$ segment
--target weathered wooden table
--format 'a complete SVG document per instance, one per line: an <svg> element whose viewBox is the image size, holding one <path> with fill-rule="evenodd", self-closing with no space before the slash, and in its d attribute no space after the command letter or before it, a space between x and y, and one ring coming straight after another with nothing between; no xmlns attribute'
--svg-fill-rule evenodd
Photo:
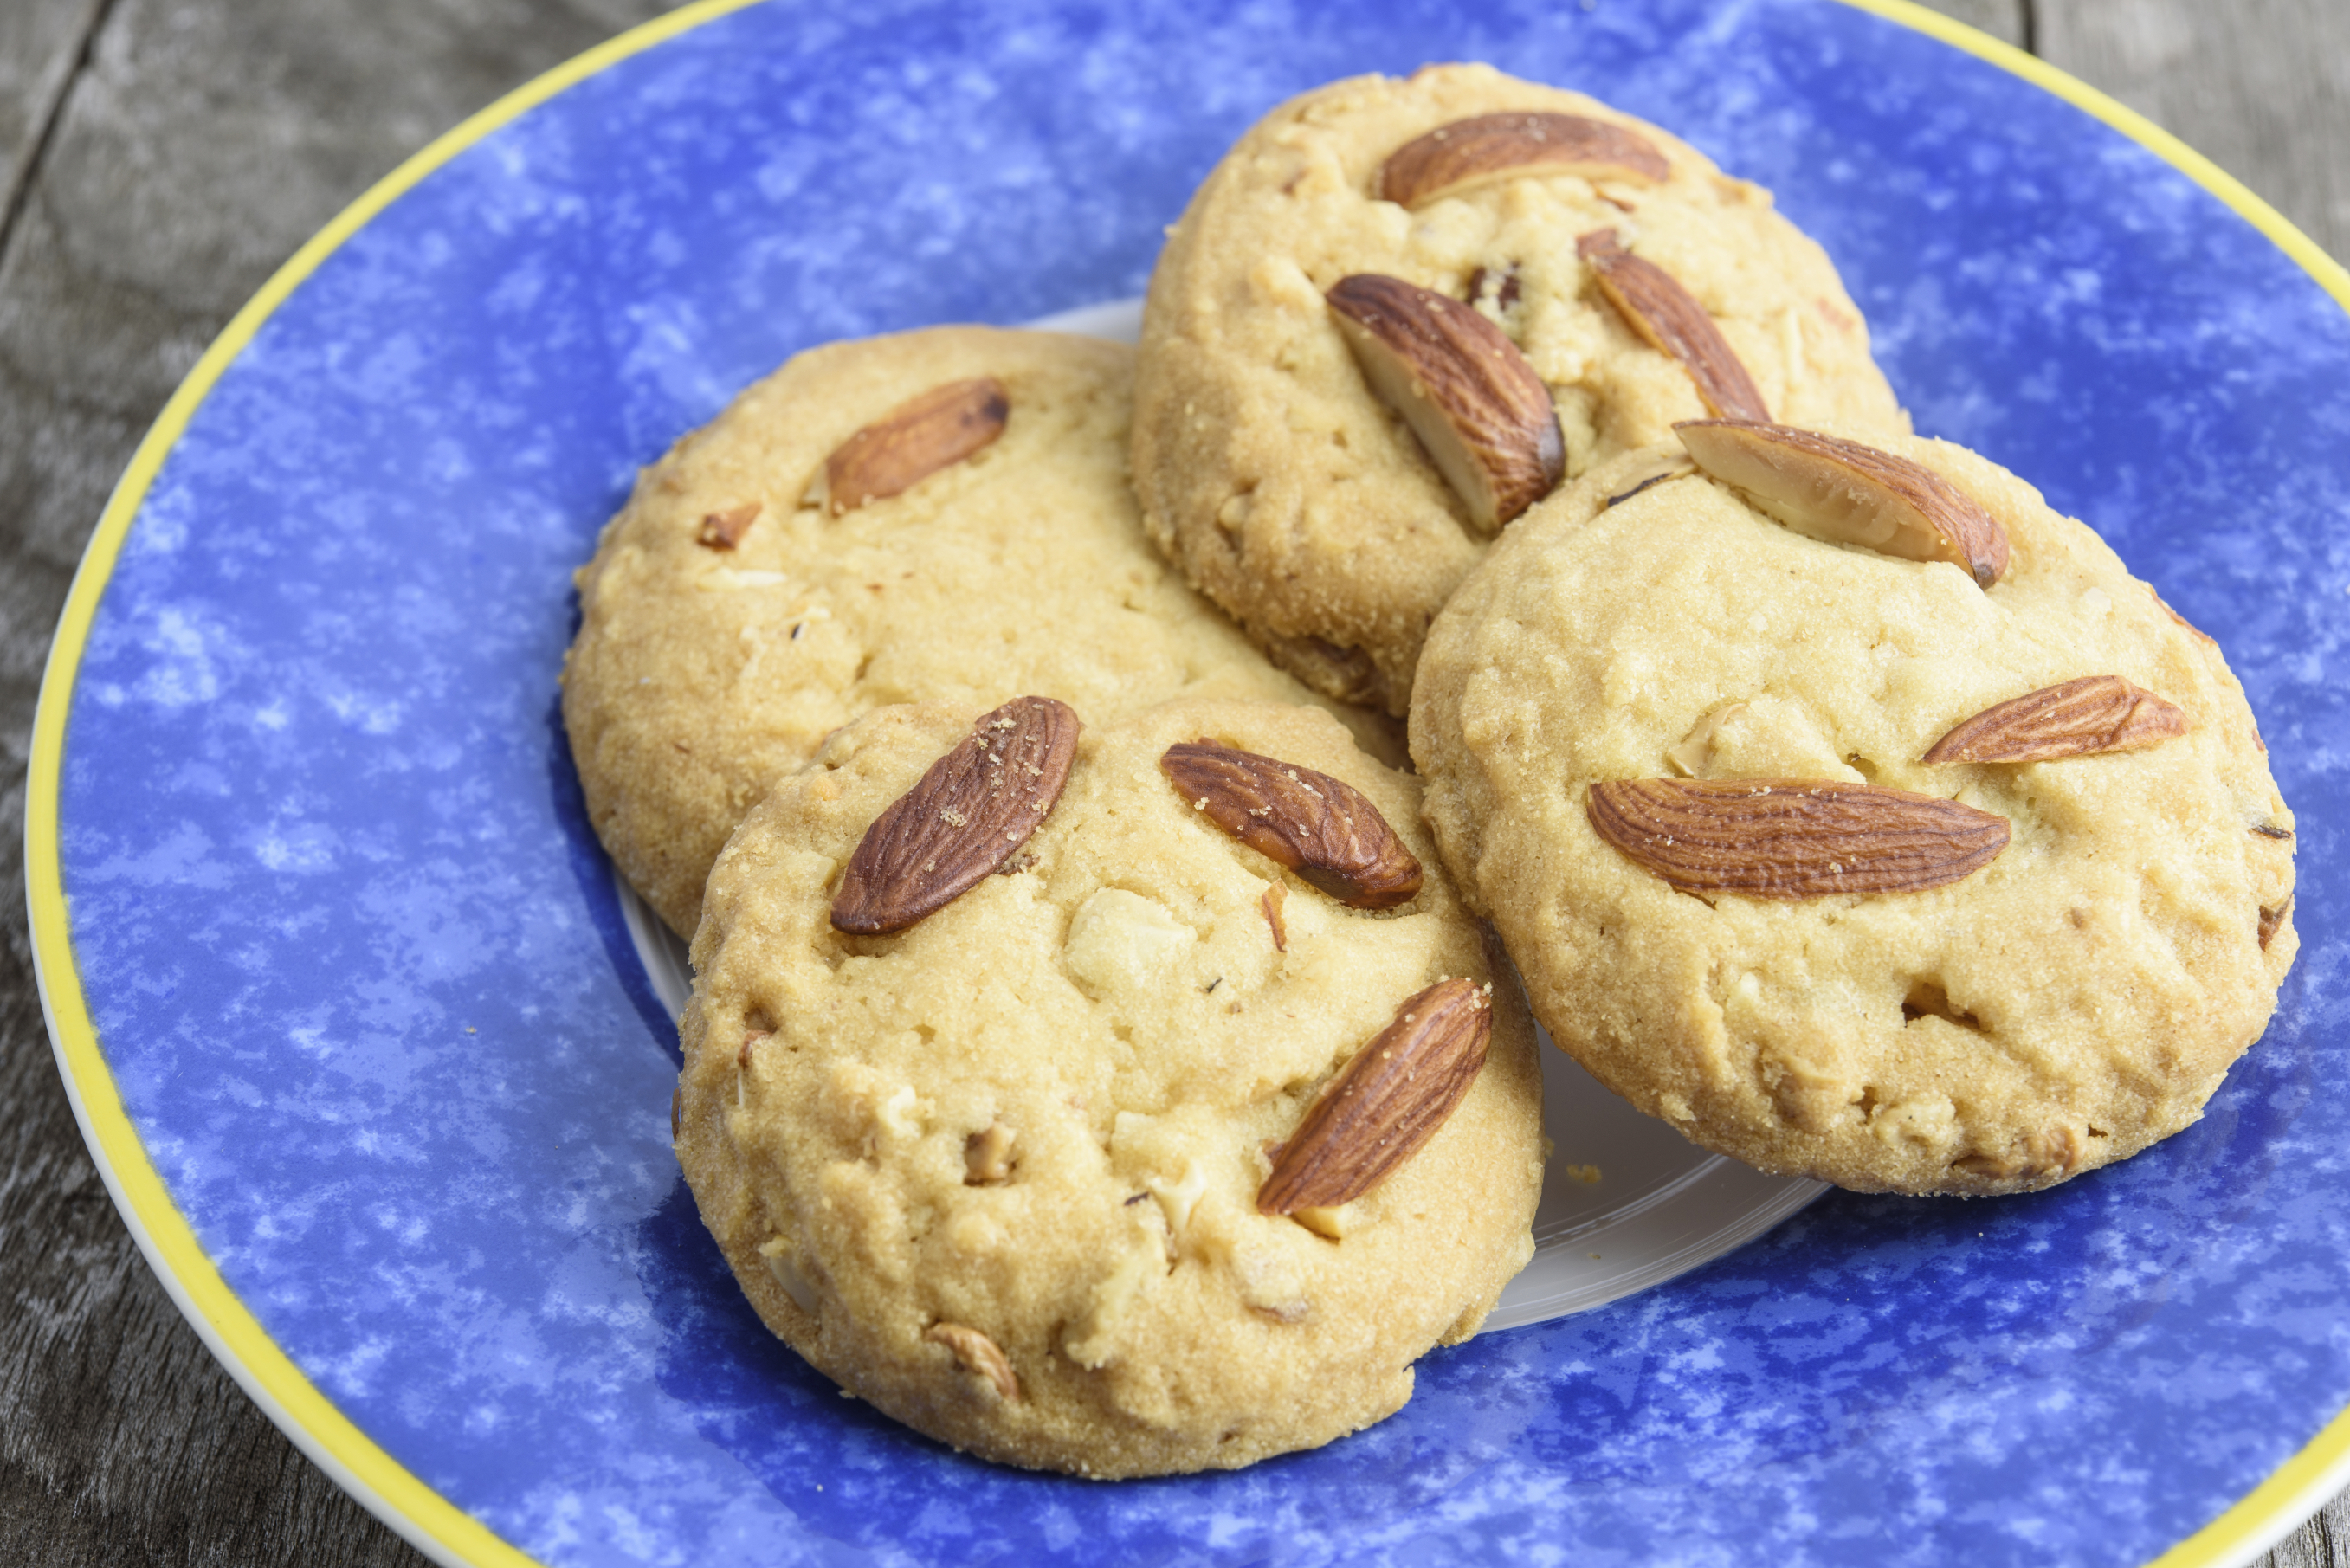
<svg viewBox="0 0 2350 1568"><path fill-rule="evenodd" d="M0 1562L36 1568L97 1563L419 1565L424 1560L336 1490L247 1401L182 1322L130 1241L82 1145L53 1064L33 979L21 888L23 774L39 673L68 581L113 481L172 389L233 312L312 231L427 140L514 86L668 5L652 0L0 0ZM2149 116L2242 180L2337 257L2350 250L2350 5L2321 0L1928 0L1945 12L2033 52ZM2350 1568L2350 1494L2300 1527L2268 1560L2279 1568Z"/></svg>

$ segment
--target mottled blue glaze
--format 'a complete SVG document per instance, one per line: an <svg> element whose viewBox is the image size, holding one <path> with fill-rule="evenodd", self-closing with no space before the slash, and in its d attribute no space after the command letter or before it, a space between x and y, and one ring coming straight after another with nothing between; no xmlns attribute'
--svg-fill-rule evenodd
<svg viewBox="0 0 2350 1568"><path fill-rule="evenodd" d="M1210 0L1064 11L958 0L872 6L856 22L777 4L736 14L618 65L485 139L404 197L318 267L220 381L151 489L102 600L70 711L61 815L75 950L107 1055L153 1160L224 1276L298 1366L399 1462L546 1563L1546 1563L2132 1564L2230 1506L2350 1402L2350 1052L2342 840L2350 693L2350 322L2298 268L2218 202L2135 143L1997 68L1827 0L1315 6ZM698 1224L666 1142L676 1046L627 945L555 717L555 677L575 614L567 579L639 465L794 349L832 337L963 317L1008 322L1141 290L1163 225L1229 140L1281 98L1337 75L1469 57L1612 98L1770 186L1841 264L1919 427L1981 448L2092 523L2233 658L2299 819L2301 957L2274 1025L2191 1130L2134 1161L2037 1197L1966 1204L1832 1197L1753 1246L1635 1301L1431 1355L1408 1410L1354 1439L1229 1476L1111 1486L1034 1477L964 1460L842 1398L759 1328Z"/></svg>

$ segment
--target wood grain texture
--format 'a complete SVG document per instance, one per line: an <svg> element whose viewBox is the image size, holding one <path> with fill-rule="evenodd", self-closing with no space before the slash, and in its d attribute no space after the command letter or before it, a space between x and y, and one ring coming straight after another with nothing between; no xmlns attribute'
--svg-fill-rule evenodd
<svg viewBox="0 0 2350 1568"><path fill-rule="evenodd" d="M108 0L11 0L0 8L0 245L5 245L7 216L15 212L27 176Z"/></svg>
<svg viewBox="0 0 2350 1568"><path fill-rule="evenodd" d="M2027 48L2031 47L2031 7L2034 0L1920 0L1928 7L2013 46Z"/></svg>
<svg viewBox="0 0 2350 1568"><path fill-rule="evenodd" d="M0 0L0 156L26 180L0 260L0 886L20 890L25 765L36 684L70 575L111 485L169 394L230 315L304 239L424 141L506 90L668 5L641 0ZM21 893L0 898L0 1563L34 1568L114 1564L421 1566L425 1560L350 1501L283 1438L209 1356L135 1250L83 1147L53 1064L33 982Z"/></svg>
<svg viewBox="0 0 2350 1568"><path fill-rule="evenodd" d="M81 1144L53 1065L32 981L20 887L24 767L36 685L68 580L112 483L172 389L231 313L303 239L409 152L504 90L660 9L654 0L0 0L0 171L22 198L0 240L0 1563L36 1568L288 1564L414 1568L425 1561L347 1500L257 1413L183 1324L129 1240ZM2350 190L2334 161L2350 138L2350 5L2329 0L1939 0L1935 8L2044 57L2147 113L2229 169L2337 254L2350 248ZM2350 1509L2335 1502L2263 1560L2272 1568L2350 1568Z"/></svg>
<svg viewBox="0 0 2350 1568"><path fill-rule="evenodd" d="M2232 0L2224 5L2178 0L2033 0L2037 47L2043 57L2111 94L2178 136L2262 196L2338 261L2350 250L2350 5L2340 0Z"/></svg>

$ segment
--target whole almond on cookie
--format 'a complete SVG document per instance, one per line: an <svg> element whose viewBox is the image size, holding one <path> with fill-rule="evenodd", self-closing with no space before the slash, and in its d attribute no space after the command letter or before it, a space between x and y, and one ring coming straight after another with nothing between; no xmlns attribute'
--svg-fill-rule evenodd
<svg viewBox="0 0 2350 1568"><path fill-rule="evenodd" d="M1652 184L1667 178L1670 168L1652 140L1627 126L1582 115L1533 111L1482 115L1455 121L1426 133L1395 151L1383 163L1377 185L1379 197L1412 208L1508 179L1563 174Z"/></svg>
<svg viewBox="0 0 2350 1568"><path fill-rule="evenodd" d="M992 376L947 383L905 402L874 423L863 427L827 458L816 495L835 516L901 493L993 442L1002 433L1009 418L1010 401L1003 384Z"/></svg>
<svg viewBox="0 0 2350 1568"><path fill-rule="evenodd" d="M1302 1208L1337 1208L1367 1193L1423 1145L1459 1102L1483 1064L1492 1033L1489 997L1467 979L1448 979L1418 992L1399 1006L1394 1022L1362 1048L1325 1088L1280 1152L1255 1201L1261 1213L1289 1214Z"/></svg>
<svg viewBox="0 0 2350 1568"><path fill-rule="evenodd" d="M1922 763L2023 763L2146 747L2184 734L2189 727L2184 711L2172 702L2116 676L2090 676L2048 687L1985 710L1954 727L1923 754Z"/></svg>
<svg viewBox="0 0 2350 1568"><path fill-rule="evenodd" d="M1348 905L1384 909L1409 901L1421 888L1423 871L1419 862L1403 845L1377 806L1351 785L1315 770L1206 741L1170 747L1160 759L1161 769L1181 794L1219 827ZM1269 912L1277 939L1286 941L1277 913Z"/></svg>
<svg viewBox="0 0 2350 1568"><path fill-rule="evenodd" d="M917 784L873 822L848 864L832 907L831 924L844 932L870 935L899 931L944 906L1009 861L1054 806L1066 781L1076 751L1080 722L1068 705L1048 698L1024 696L983 716L966 739L934 763Z"/></svg>
<svg viewBox="0 0 2350 1568"><path fill-rule="evenodd" d="M1920 891L1959 880L1991 862L2010 839L2005 820L1950 800L1877 786L1802 779L1691 780L1659 778L1594 783L1587 793L1586 815L1601 838L1679 890L1701 894L1728 892L1777 899Z"/></svg>
<svg viewBox="0 0 2350 1568"><path fill-rule="evenodd" d="M1601 292L1632 329L1652 347L1676 359L1688 371L1708 410L1721 419L1767 421L1770 414L1753 380L1706 310L1669 272L1623 248L1617 231L1611 228L1579 236L1575 250L1592 272Z"/></svg>

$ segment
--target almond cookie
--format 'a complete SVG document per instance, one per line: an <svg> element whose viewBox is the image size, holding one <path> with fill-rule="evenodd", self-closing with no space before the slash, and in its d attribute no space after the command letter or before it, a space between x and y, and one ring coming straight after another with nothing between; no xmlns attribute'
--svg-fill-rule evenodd
<svg viewBox="0 0 2350 1568"><path fill-rule="evenodd" d="M1471 1334L1527 1258L1541 1175L1540 1084L1531 1023L1431 857L1414 780L1369 760L1326 711L1276 704L1189 700L1081 729L1070 711L1025 697L981 720L965 705L891 706L845 728L743 822L712 870L697 939L677 1116L679 1154L706 1220L762 1318L818 1369L901 1421L987 1459L1107 1478L1228 1467L1324 1442L1385 1417L1409 1398L1418 1355Z"/></svg>
<svg viewBox="0 0 2350 1568"><path fill-rule="evenodd" d="M680 935L691 936L708 867L731 830L775 778L804 764L828 732L877 705L924 699L993 703L1020 691L1051 694L1102 717L1191 692L1314 701L1167 569L1141 533L1125 474L1133 351L1108 342L1054 334L950 327L827 346L798 356L646 471L577 579L583 620L565 668L563 712L593 824L623 874ZM1378 721L1354 716L1375 745Z"/></svg>
<svg viewBox="0 0 2350 1568"><path fill-rule="evenodd" d="M1672 422L1716 411L1907 431L1907 419L1868 353L1866 328L1823 250L1773 212L1768 192L1728 176L1678 139L1585 97L1513 78L1481 66L1440 66L1400 80L1374 77L1340 81L1284 104L1251 130L1208 176L1166 244L1149 289L1139 375L1133 472L1149 534L1195 586L1237 617L1274 659L1325 693L1403 713L1427 625L1515 510L1596 462L1664 438Z"/></svg>
<svg viewBox="0 0 2350 1568"><path fill-rule="evenodd" d="M1684 427L1689 450L1618 458L1523 517L1462 587L1431 630L1410 723L1432 826L1471 905L1489 909L1555 1041L1615 1091L1704 1146L1762 1168L1868 1190L1981 1195L2038 1189L2137 1151L2194 1121L2234 1060L2262 1033L2294 952L2293 829L2241 690L2213 642L2177 618L2086 526L2054 513L2033 488L1979 456L1942 442L1871 435L1864 442L1709 422Z"/></svg>

